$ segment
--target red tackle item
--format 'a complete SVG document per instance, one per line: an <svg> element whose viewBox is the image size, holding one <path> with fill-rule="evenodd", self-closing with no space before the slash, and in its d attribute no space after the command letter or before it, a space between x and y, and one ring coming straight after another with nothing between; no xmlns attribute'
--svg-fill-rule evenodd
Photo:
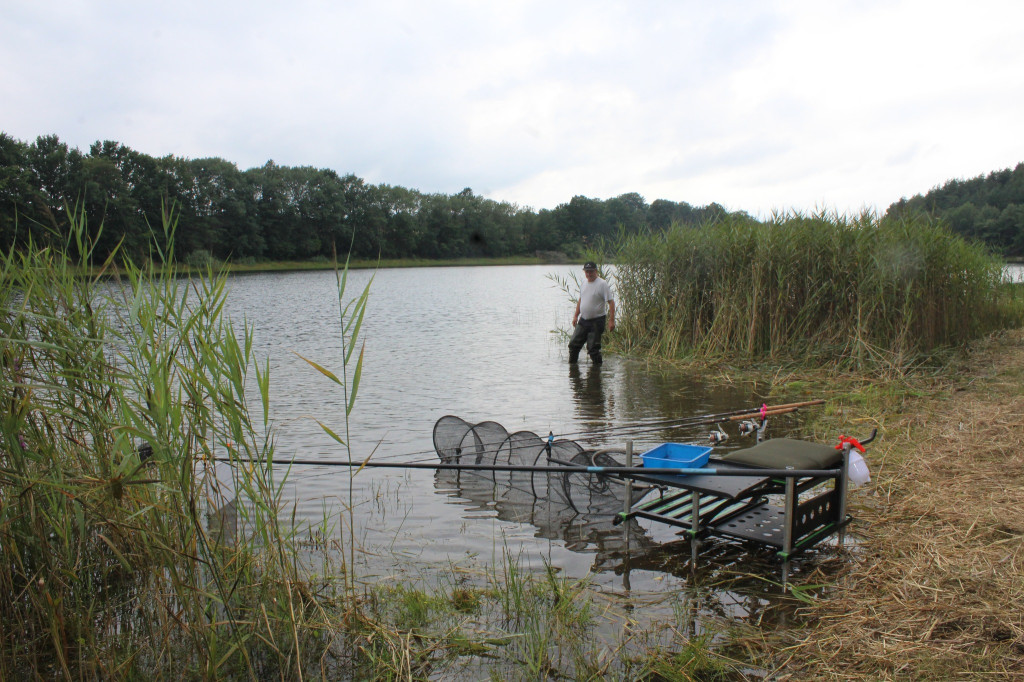
<svg viewBox="0 0 1024 682"><path fill-rule="evenodd" d="M846 443L849 443L852 447L856 449L861 453L866 453L865 449L857 439L843 435L840 435L839 440L839 444L835 446L835 449L841 450Z"/></svg>

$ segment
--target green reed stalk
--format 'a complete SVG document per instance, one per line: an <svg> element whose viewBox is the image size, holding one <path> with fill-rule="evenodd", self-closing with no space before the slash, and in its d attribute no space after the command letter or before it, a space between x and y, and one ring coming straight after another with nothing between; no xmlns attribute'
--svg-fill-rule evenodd
<svg viewBox="0 0 1024 682"><path fill-rule="evenodd" d="M350 270L350 254L343 267L338 268L336 252L334 258L342 353L340 371L334 372L307 358L301 358L342 389L345 409L342 433L338 433L323 422L317 422L326 433L346 450L348 461L354 461L350 443L350 416L355 406L362 372L365 344L360 335L373 277L354 298L348 296L348 277ZM354 598L356 594L355 571L355 531L353 498L354 492L354 476L360 471L351 467L348 471L349 502L347 506L349 525L349 564L346 574L350 597ZM358 347L359 353L353 362L354 354Z"/></svg>

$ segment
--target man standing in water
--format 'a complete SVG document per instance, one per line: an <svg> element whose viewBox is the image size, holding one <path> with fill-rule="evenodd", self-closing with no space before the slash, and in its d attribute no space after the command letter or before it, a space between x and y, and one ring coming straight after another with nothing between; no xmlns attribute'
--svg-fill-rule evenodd
<svg viewBox="0 0 1024 682"><path fill-rule="evenodd" d="M580 287L579 296L573 318L574 332L568 344L570 364L577 363L580 351L585 343L590 357L593 364L601 364L603 360L601 354L601 338L606 326L609 331L615 330L615 303L610 285L603 279L599 277L596 264L588 261L583 267L586 280Z"/></svg>

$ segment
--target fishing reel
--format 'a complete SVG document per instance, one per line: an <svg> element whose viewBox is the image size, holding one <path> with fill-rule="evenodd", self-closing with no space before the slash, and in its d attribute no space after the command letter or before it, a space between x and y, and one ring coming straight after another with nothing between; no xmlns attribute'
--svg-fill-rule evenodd
<svg viewBox="0 0 1024 682"><path fill-rule="evenodd" d="M750 420L741 421L739 425L739 432L741 437L749 436L753 434L756 435L756 442L762 442L767 426L767 419L763 418L758 421Z"/></svg>
<svg viewBox="0 0 1024 682"><path fill-rule="evenodd" d="M716 425L716 430L711 431L709 434L709 441L713 446L721 444L728 440L728 434L722 430L721 425Z"/></svg>
<svg viewBox="0 0 1024 682"><path fill-rule="evenodd" d="M768 409L767 404L763 404L759 412L759 418L757 421L751 420L745 420L740 422L739 427L739 434L743 437L756 433L756 442L760 443L763 439L767 426Z"/></svg>

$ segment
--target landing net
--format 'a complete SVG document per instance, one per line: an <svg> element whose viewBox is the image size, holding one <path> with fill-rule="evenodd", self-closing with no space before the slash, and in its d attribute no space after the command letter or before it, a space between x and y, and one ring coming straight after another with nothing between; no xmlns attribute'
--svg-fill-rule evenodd
<svg viewBox="0 0 1024 682"><path fill-rule="evenodd" d="M515 465L545 467L546 471L472 471L446 470L438 472L439 482L455 486L465 498L495 505L508 505L522 512L536 512L538 500L548 502L547 513L560 517L582 515L606 517L623 510L625 483L611 476L552 471L561 465L584 466L623 466L625 455L624 451L588 450L571 440L543 438L530 431L509 432L497 422L486 421L473 424L451 414L438 420L432 433L435 450L443 463L475 465ZM638 495L644 490L635 486Z"/></svg>

